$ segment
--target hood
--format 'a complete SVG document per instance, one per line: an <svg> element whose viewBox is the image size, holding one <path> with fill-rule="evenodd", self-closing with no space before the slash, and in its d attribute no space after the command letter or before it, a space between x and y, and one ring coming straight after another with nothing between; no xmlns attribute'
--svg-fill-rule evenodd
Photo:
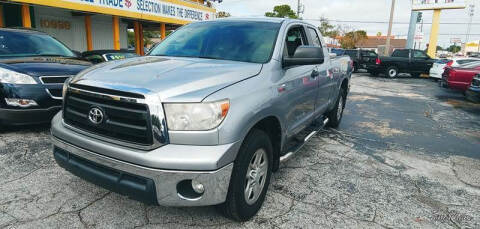
<svg viewBox="0 0 480 229"><path fill-rule="evenodd" d="M75 75L87 67L91 66L91 63L77 59L73 58L57 57L27 57L23 58L18 58L0 59L0 67L7 68L7 69L26 74L33 76L56 75Z"/></svg>
<svg viewBox="0 0 480 229"><path fill-rule="evenodd" d="M119 61L109 62L91 68L81 73L74 78L71 83L136 93L147 94L157 94L163 102L199 102L209 95L223 88L235 83L256 75L261 71L262 64L220 60L192 58L181 58L148 56L146 57L132 58Z"/></svg>

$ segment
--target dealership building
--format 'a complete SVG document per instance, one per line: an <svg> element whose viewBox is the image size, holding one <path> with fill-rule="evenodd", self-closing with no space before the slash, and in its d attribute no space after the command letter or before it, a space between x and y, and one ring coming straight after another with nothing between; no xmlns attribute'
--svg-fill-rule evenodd
<svg viewBox="0 0 480 229"><path fill-rule="evenodd" d="M61 41L73 50L80 51L107 49L129 49L128 39L127 30L133 28L135 40L135 50L137 54L144 54L143 31L158 31L163 40L167 30L173 30L187 23L198 21L211 20L215 18L215 9L202 0L194 0L190 1L182 0L5 0L0 2L0 27L25 27L45 32Z"/></svg>

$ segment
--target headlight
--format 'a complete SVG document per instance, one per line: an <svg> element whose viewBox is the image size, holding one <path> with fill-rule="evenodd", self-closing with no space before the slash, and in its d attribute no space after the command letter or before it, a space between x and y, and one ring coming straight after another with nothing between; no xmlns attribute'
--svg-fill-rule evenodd
<svg viewBox="0 0 480 229"><path fill-rule="evenodd" d="M31 76L13 71L7 69L1 68L0 69L0 83L17 84L37 84L37 83Z"/></svg>
<svg viewBox="0 0 480 229"><path fill-rule="evenodd" d="M218 127L225 118L228 112L230 105L228 100L220 100L222 101L198 103L168 103L164 105L167 123L169 130L184 131L193 131L210 130Z"/></svg>

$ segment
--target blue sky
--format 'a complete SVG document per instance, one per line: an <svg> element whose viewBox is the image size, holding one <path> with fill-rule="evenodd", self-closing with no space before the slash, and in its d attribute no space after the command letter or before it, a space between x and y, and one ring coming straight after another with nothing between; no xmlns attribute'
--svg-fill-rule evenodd
<svg viewBox="0 0 480 229"><path fill-rule="evenodd" d="M354 21L388 21L390 10L391 0L301 0L305 6L304 19L311 19L310 22L314 24L319 24L318 19L323 16L331 20ZM237 17L252 16L263 16L266 11L271 11L275 5L288 4L296 10L297 0L223 0L223 3L215 4L218 11L226 11ZM397 0L396 3L394 22L399 22L403 23L409 21L411 9L411 0ZM467 14L467 10L443 10L441 16L441 22L446 23L452 22L467 23L469 18ZM353 28L366 30L369 35L375 35L378 31L386 35L388 24L337 23L344 26L348 26ZM467 28L467 24L440 24L440 34L466 34ZM470 40L480 40L480 0L471 0L476 6L475 15L473 21L477 23L472 26L471 33L478 35L470 36ZM402 36L406 36L408 29L408 24L394 24L393 29L393 35ZM450 45L450 37L457 37L465 40L466 35L441 35L439 38L439 45L444 46ZM431 23L432 15L432 11L424 11L423 17L425 23ZM430 24L424 24L425 41L427 41L430 33Z"/></svg>

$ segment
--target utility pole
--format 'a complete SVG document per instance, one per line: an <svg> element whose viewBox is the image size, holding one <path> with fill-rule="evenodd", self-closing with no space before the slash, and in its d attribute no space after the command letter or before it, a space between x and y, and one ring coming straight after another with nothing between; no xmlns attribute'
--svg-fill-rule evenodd
<svg viewBox="0 0 480 229"><path fill-rule="evenodd" d="M304 13L304 8L301 2L301 0L297 0L297 16L300 20L301 17L300 16L301 13Z"/></svg>
<svg viewBox="0 0 480 229"><path fill-rule="evenodd" d="M395 4L395 0L392 0L390 16L388 31L387 36L386 43L385 56L388 56L390 53L390 49L391 37L393 21L394 13Z"/></svg>
<svg viewBox="0 0 480 229"><path fill-rule="evenodd" d="M470 37L471 27L472 23L475 10L475 6L474 4L470 4L469 7L469 22L467 27L467 31L466 38L465 42L468 43Z"/></svg>

